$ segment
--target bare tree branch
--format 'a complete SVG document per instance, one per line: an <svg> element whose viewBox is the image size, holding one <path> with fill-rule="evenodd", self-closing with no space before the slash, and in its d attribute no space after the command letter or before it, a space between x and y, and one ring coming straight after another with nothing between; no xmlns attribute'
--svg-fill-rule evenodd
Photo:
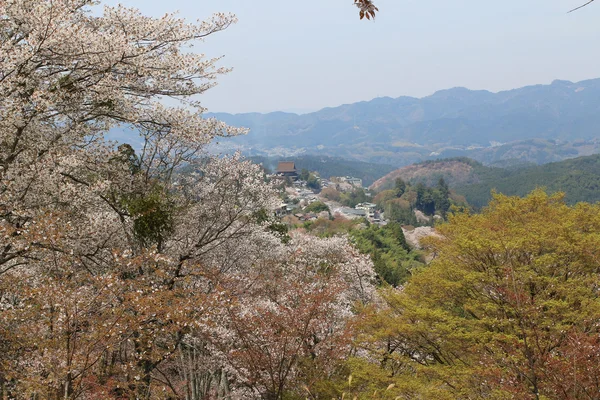
<svg viewBox="0 0 600 400"><path fill-rule="evenodd" d="M569 11L567 12L570 13L577 10L582 8L588 5L594 1L595 0L589 0L588 2Z"/></svg>

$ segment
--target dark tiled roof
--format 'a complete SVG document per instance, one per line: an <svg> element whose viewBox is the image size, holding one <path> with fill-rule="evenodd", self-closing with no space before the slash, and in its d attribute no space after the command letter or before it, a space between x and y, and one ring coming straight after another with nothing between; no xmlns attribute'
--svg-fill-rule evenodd
<svg viewBox="0 0 600 400"><path fill-rule="evenodd" d="M292 172L296 172L295 163L293 162L279 162L278 164L277 173Z"/></svg>

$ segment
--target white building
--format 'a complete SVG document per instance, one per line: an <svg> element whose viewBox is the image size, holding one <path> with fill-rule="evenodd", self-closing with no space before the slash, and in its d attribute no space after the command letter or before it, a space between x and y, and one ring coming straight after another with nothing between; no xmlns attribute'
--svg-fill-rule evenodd
<svg viewBox="0 0 600 400"><path fill-rule="evenodd" d="M374 218L376 208L376 204L370 203L360 203L355 206L356 211L357 210L364 210L367 217L370 218Z"/></svg>

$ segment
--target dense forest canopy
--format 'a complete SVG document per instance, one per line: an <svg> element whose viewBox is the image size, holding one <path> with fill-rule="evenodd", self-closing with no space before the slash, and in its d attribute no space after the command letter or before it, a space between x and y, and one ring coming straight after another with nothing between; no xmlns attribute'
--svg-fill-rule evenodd
<svg viewBox="0 0 600 400"><path fill-rule="evenodd" d="M600 201L600 155L593 155L540 165L519 165L502 168L487 166L473 160L463 157L427 161L398 169L375 181L371 188L380 191L392 188L398 178L403 179L411 183L422 183L432 186L441 178L445 179L453 191L463 196L470 205L478 209L485 206L491 199L491 192L494 190L503 194L524 196L536 188L541 187L552 193L557 192L564 192L567 203L572 204L583 201L588 202L595 202Z"/></svg>
<svg viewBox="0 0 600 400"><path fill-rule="evenodd" d="M470 203L476 207L484 207L491 198L490 193L493 190L509 195L516 195L523 196L538 187L543 187L550 192L564 192L567 203L573 204L584 201L594 203L600 201L600 155L594 155L536 166L527 166L523 168L506 169L492 168L482 173L481 182L468 185L457 185L454 189L466 197Z"/></svg>
<svg viewBox="0 0 600 400"><path fill-rule="evenodd" d="M598 291L599 206L582 203L568 207L560 196L549 196L540 190L524 198L496 195L488 207L479 215L461 214L451 216L448 224L439 227L440 237L431 239L429 246L436 256L431 264L414 275L402 291L390 290L382 293L386 306L375 310L364 321L360 343L373 357L352 360L355 393L372 393L377 388L393 387L385 398L483 399L573 399L594 398L599 389L597 377L599 334L597 321L600 315Z"/></svg>

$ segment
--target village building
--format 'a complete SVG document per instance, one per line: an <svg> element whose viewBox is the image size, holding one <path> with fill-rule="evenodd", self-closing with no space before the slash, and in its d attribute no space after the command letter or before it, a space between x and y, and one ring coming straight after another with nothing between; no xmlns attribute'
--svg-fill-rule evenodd
<svg viewBox="0 0 600 400"><path fill-rule="evenodd" d="M278 164L277 170L276 171L276 175L284 176L285 177L289 177L295 180L298 178L298 174L294 162L282 161L281 160Z"/></svg>
<svg viewBox="0 0 600 400"><path fill-rule="evenodd" d="M363 186L362 179L358 178L350 177L345 177L345 182L349 183L351 185L356 188L362 188Z"/></svg>
<svg viewBox="0 0 600 400"><path fill-rule="evenodd" d="M359 188L363 188L362 184L363 185L362 179L349 176L344 176L346 177L331 177L331 180L337 183L346 183L354 187Z"/></svg>
<svg viewBox="0 0 600 400"><path fill-rule="evenodd" d="M330 180L331 184L335 184L337 190L344 192L349 192L353 191L358 188L363 188L363 184L362 179L348 176L343 177L331 177Z"/></svg>
<svg viewBox="0 0 600 400"><path fill-rule="evenodd" d="M293 210L298 207L293 204L282 202L280 205L275 208L275 215L279 217L281 217L285 215L291 214Z"/></svg>
<svg viewBox="0 0 600 400"><path fill-rule="evenodd" d="M343 217L349 219L363 218L366 217L366 212L363 210L355 209L346 207L343 207L336 209L336 213L341 215Z"/></svg>
<svg viewBox="0 0 600 400"><path fill-rule="evenodd" d="M376 204L370 203L360 203L355 206L355 209L360 210L364 210L369 217L372 217L375 212L376 208Z"/></svg>

